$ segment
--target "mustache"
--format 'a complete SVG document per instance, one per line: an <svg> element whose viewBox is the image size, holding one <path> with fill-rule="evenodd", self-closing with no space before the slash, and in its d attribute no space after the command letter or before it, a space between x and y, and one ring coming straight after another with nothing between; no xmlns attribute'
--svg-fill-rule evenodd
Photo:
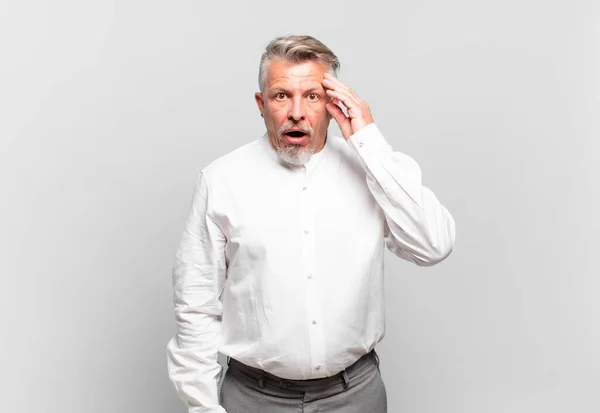
<svg viewBox="0 0 600 413"><path fill-rule="evenodd" d="M300 122L288 121L284 125L283 124L279 130L279 136L283 136L284 132L290 129L302 130L303 131L312 138L314 132L310 125Z"/></svg>

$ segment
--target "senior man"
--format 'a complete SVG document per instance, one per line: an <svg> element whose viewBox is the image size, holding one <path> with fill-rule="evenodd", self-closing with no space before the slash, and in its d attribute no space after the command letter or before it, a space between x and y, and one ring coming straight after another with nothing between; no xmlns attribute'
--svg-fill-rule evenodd
<svg viewBox="0 0 600 413"><path fill-rule="evenodd" d="M271 40L262 56L259 71L259 91L254 96L267 130L263 136L208 164L199 174L189 214L175 260L173 282L177 332L167 346L169 377L191 413L316 412L362 413L387 411L386 393L374 347L384 337L384 251L386 247L397 256L420 266L435 265L451 253L455 236L455 222L430 189L422 185L420 168L411 157L393 150L374 122L369 107L355 92L336 78L339 62L333 51L311 36L286 36ZM228 357L228 368L219 389L222 370L217 358L219 352ZM331 117L337 122L344 137L332 136L327 132Z"/></svg>

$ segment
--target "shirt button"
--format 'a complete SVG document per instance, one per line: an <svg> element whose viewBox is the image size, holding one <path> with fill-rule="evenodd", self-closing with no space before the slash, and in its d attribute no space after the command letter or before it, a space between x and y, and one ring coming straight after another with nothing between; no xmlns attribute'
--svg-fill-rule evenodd
<svg viewBox="0 0 600 413"><path fill-rule="evenodd" d="M308 188L305 186L301 189L304 191Z"/></svg>
<svg viewBox="0 0 600 413"><path fill-rule="evenodd" d="M312 274L308 274L308 279L312 279L313 278Z"/></svg>
<svg viewBox="0 0 600 413"><path fill-rule="evenodd" d="M313 325L317 323L316 319L315 321L314 319L312 322Z"/></svg>
<svg viewBox="0 0 600 413"><path fill-rule="evenodd" d="M304 230L304 234L308 234L308 230Z"/></svg>
<svg viewBox="0 0 600 413"><path fill-rule="evenodd" d="M364 146L364 142L363 141L359 141L359 147L363 147Z"/></svg>
<svg viewBox="0 0 600 413"><path fill-rule="evenodd" d="M317 364L315 367L316 370L320 370L321 366L320 364Z"/></svg>

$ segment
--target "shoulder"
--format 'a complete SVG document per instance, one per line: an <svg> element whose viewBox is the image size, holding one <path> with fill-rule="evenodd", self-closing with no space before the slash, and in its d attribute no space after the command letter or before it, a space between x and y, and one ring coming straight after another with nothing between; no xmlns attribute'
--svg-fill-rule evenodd
<svg viewBox="0 0 600 413"><path fill-rule="evenodd" d="M263 155L263 149L261 143L261 139L259 138L241 146L228 153L217 158L204 167L201 172L205 179L209 181L223 179L230 175L237 175L241 171L246 169L248 165L258 162Z"/></svg>

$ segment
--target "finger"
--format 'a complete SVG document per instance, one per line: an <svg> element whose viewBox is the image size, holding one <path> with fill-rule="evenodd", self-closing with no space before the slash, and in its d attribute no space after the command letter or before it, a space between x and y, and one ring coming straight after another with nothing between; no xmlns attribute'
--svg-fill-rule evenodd
<svg viewBox="0 0 600 413"><path fill-rule="evenodd" d="M330 76L329 78L324 78L322 82L322 83L326 88L334 90L348 91L349 89L347 86L335 78Z"/></svg>
<svg viewBox="0 0 600 413"><path fill-rule="evenodd" d="M327 95L342 102L346 108L351 109L359 106L360 102L359 102L353 97L343 92L327 89L326 92Z"/></svg>
<svg viewBox="0 0 600 413"><path fill-rule="evenodd" d="M325 80L322 82L326 92L333 91L338 93L347 97L346 100L350 101L351 100L357 104L359 104L362 102L355 93L351 90L347 88L337 85L331 84Z"/></svg>
<svg viewBox="0 0 600 413"><path fill-rule="evenodd" d="M335 120L340 124L344 123L349 120L342 109L342 108L337 105L331 104L333 103L327 103L326 107L328 111Z"/></svg>
<svg viewBox="0 0 600 413"><path fill-rule="evenodd" d="M352 128L351 123L349 118L347 118L340 107L331 103L326 104L326 108L328 111L338 124L343 135L346 138L352 135Z"/></svg>
<svg viewBox="0 0 600 413"><path fill-rule="evenodd" d="M322 83L323 83L325 87L336 90L340 90L349 91L350 88L335 77L330 74L326 73L324 78L323 79Z"/></svg>
<svg viewBox="0 0 600 413"><path fill-rule="evenodd" d="M348 94L359 100L360 100L357 94L348 86L340 81L340 80L328 73L326 73L325 76L324 80L325 84L331 86L330 89L335 89L333 90L341 89L347 93Z"/></svg>
<svg viewBox="0 0 600 413"><path fill-rule="evenodd" d="M328 103L333 103L331 104L338 105L340 103L339 99L333 98L334 97L329 97L330 99Z"/></svg>

